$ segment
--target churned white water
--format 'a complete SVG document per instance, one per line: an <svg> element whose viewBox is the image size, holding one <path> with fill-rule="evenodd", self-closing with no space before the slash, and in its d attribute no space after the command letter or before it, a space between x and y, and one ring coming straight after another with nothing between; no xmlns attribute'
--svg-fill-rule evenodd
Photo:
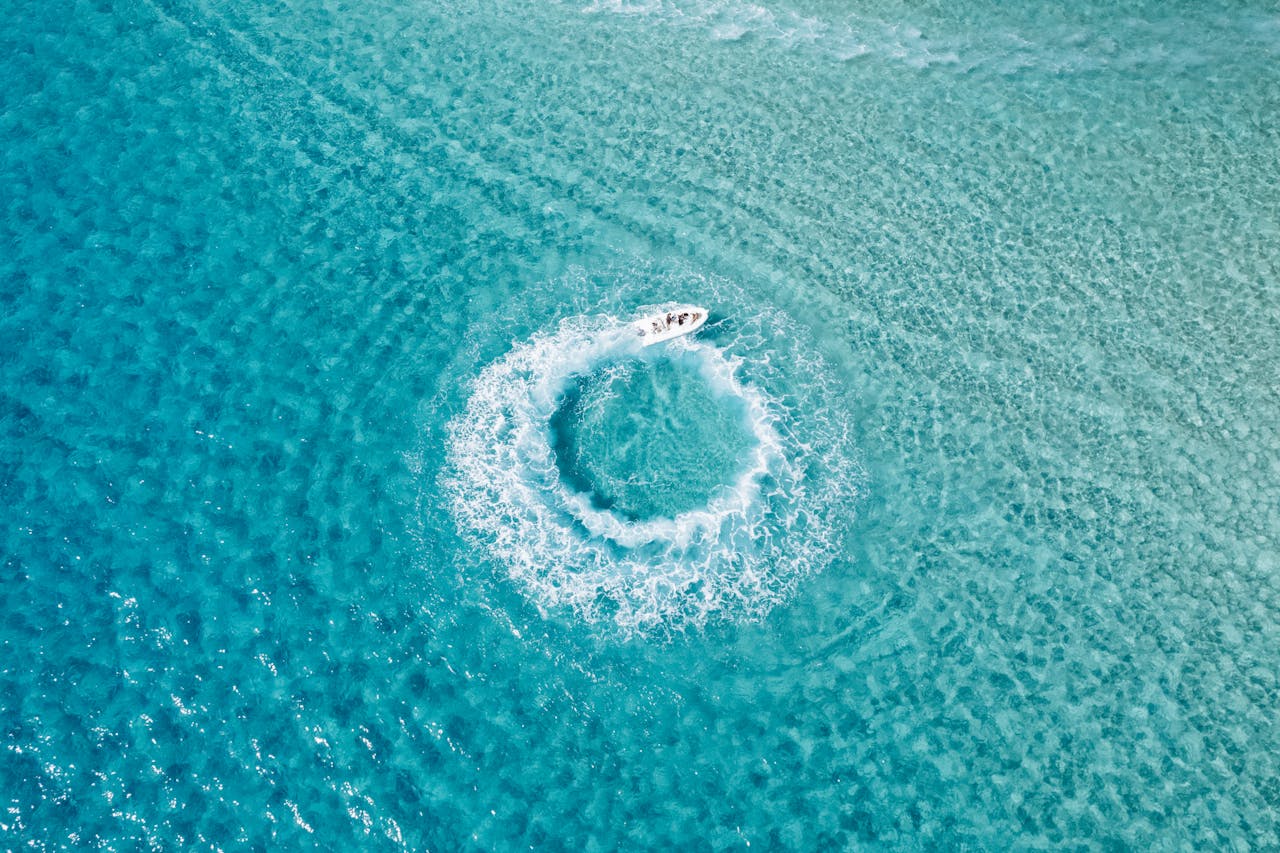
<svg viewBox="0 0 1280 853"><path fill-rule="evenodd" d="M858 492L858 472L838 414L822 396L831 387L820 360L811 354L790 364L811 372L801 384L781 370L782 359L762 357L759 318L747 318L750 332L685 338L642 349L626 318L598 315L573 317L516 345L474 378L465 410L450 423L446 483L457 524L473 542L500 558L515 582L542 608L567 607L591 621L609 621L624 632L701 625L714 616L757 617L781 600L799 577L823 567L835 551L838 529L830 516L837 511L845 522ZM733 457L736 467L700 506L640 518L601 504L589 482L571 482L557 457L553 425L573 384L593 375L629 370L636 363L675 362L674 383L701 381L714 392L709 404L669 437L671 453L690 450L679 443L696 441L706 456L684 453L685 464L696 467L699 459L715 455L717 442L734 441L731 431L716 428L717 414L734 413L749 440ZM633 430L637 419L665 416L663 411L629 409L626 399L614 401L617 431ZM786 329L774 328L768 339L788 341ZM710 418L711 429L698 430L698 417ZM638 309L637 316L663 309L661 305Z"/></svg>

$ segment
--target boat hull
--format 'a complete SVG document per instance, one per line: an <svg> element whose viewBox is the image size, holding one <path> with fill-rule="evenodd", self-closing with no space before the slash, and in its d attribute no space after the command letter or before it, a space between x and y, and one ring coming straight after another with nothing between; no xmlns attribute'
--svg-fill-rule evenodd
<svg viewBox="0 0 1280 853"><path fill-rule="evenodd" d="M705 324L708 314L707 309L691 305L678 305L658 313L637 320L632 325L644 346L650 346L695 332Z"/></svg>

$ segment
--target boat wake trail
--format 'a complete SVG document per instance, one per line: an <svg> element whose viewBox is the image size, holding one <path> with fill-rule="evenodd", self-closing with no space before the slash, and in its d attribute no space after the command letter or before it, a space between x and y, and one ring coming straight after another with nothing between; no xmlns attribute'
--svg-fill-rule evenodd
<svg viewBox="0 0 1280 853"><path fill-rule="evenodd" d="M718 618L758 618L785 598L800 578L827 565L837 552L863 480L840 413L823 394L835 386L814 356L775 350L799 345L783 330L746 327L711 340L688 338L643 348L628 320L600 315L572 318L513 347L471 381L469 401L449 425L443 485L460 532L482 553L494 556L540 609L567 608L588 621L614 625L624 633L674 632ZM567 467L562 430L579 417L590 431L582 445L607 447L587 470L630 469L632 452L640 470L619 480L636 494L653 488L652 459L673 458L686 467L718 460L725 474L691 502L675 501L669 514L634 496L630 505L650 508L642 514L601 496L606 489ZM599 441L601 405L618 410L616 443ZM650 397L637 393L636 374L664 377ZM684 405L680 387L705 389L702 405ZM660 410L665 406L697 411L678 413L673 428ZM694 421L705 416L711 426L699 432ZM679 453L696 440L698 453ZM645 428L661 420L667 431ZM596 397L583 404L583 387Z"/></svg>

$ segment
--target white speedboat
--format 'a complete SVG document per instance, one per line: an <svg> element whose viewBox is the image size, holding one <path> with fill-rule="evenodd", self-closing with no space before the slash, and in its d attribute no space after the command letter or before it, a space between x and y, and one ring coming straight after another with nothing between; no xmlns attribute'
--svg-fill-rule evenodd
<svg viewBox="0 0 1280 853"><path fill-rule="evenodd" d="M679 305L667 309L662 312L648 316L636 321L632 324L644 346L649 346L694 332L705 324L708 313L705 308L688 305Z"/></svg>

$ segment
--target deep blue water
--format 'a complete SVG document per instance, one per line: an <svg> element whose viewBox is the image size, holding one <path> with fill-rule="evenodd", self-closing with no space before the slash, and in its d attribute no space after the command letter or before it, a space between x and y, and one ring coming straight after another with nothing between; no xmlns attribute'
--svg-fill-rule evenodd
<svg viewBox="0 0 1280 853"><path fill-rule="evenodd" d="M0 849L286 849L1243 850L1280 848L1280 10L1263 3L1032 4L694 0L606 3L86 2L10 3L0 23L0 499L7 511L0 559ZM629 320L675 300L708 306L712 322L694 339L646 349L618 333Z"/></svg>

